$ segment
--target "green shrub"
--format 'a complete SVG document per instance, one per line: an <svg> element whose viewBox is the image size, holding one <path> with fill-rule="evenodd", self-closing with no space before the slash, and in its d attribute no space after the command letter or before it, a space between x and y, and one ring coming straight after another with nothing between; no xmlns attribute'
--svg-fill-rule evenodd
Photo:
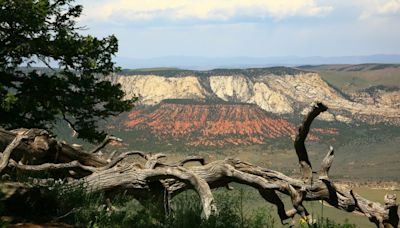
<svg viewBox="0 0 400 228"><path fill-rule="evenodd" d="M344 224L337 223L327 218L320 218L316 220L316 222L310 225L311 224L301 224L301 227L308 228L354 228L357 226L354 224L349 224L346 220Z"/></svg>
<svg viewBox="0 0 400 228"><path fill-rule="evenodd" d="M107 198L104 194L87 194L83 188L79 188L74 191L65 190L62 183L57 182L50 188L51 194L47 194L48 200L52 200L55 204L48 207L44 207L39 210L34 205L26 206L27 213L32 215L21 222L60 222L74 225L78 227L86 227L90 228L105 227L134 227L165 228L174 227L204 228L209 227L222 228L226 227L233 228L253 228L261 227L265 228L280 227L280 223L277 223L271 213L275 213L275 209L271 207L264 207L258 208L250 213L245 213L247 207L246 202L252 198L251 192L242 189L231 191L227 191L223 189L213 191L218 213L212 216L207 220L202 220L201 215L202 210L199 197L194 191L186 191L174 197L171 203L171 212L169 216L165 216L163 208L153 200L149 199L140 203L129 195L123 194L112 195L112 208L106 206ZM318 219L314 224L310 225L306 223L298 223L298 227L327 228L354 228L356 225L344 224L337 224L328 219ZM39 217L41 220L34 220ZM38 201L42 203L44 199ZM0 226L6 224L0 223Z"/></svg>

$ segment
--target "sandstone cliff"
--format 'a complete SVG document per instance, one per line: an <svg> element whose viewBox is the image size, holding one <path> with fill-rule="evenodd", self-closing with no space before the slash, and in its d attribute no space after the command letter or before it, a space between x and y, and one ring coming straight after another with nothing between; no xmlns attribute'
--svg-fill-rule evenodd
<svg viewBox="0 0 400 228"><path fill-rule="evenodd" d="M330 107L330 111L319 117L325 121L354 122L365 122L370 124L381 123L400 125L400 113L398 101L398 92L383 92L371 95L360 93L347 96L326 83L317 73L295 70L284 70L277 73L262 69L248 69L225 71L219 70L203 72L185 71L166 75L162 72L136 73L132 75L115 76L111 79L116 83L120 83L128 98L139 95L141 105L153 106L159 104L162 100L171 99L214 100L219 100L234 103L242 103L253 104L270 113L280 115L284 114L296 116L300 113L304 114L310 103L319 100L323 101ZM368 99L374 99L374 102L368 102Z"/></svg>

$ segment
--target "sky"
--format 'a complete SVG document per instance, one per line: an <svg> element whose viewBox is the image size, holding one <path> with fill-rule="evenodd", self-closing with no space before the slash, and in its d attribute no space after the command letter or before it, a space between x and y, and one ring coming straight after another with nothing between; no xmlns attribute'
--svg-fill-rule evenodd
<svg viewBox="0 0 400 228"><path fill-rule="evenodd" d="M169 56L232 57L244 57L298 56L302 57L315 56L350 56L384 54L400 54L400 0L95 0L79 0L75 2L84 6L83 14L79 20L79 24L87 27L86 33L101 37L113 34L119 39L119 49L118 56L124 58L153 58Z"/></svg>

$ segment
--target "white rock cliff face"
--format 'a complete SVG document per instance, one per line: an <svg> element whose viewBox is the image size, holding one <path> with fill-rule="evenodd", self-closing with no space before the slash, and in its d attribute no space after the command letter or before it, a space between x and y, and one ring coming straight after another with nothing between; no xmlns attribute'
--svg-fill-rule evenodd
<svg viewBox="0 0 400 228"><path fill-rule="evenodd" d="M159 103L165 99L172 99L176 98L183 99L204 99L209 95L203 88L200 84L198 78L190 76L188 77L162 77L154 75L147 75L145 76L123 76L115 78L115 82L120 83L123 90L126 94L126 98L131 98L135 96L139 96L139 103L146 105L155 105Z"/></svg>
<svg viewBox="0 0 400 228"><path fill-rule="evenodd" d="M290 113L294 112L294 109L292 107L292 102L285 96L279 93L265 83L260 82L256 82L254 86L254 95L249 101L256 104L265 110L273 113L277 113L281 114Z"/></svg>
<svg viewBox="0 0 400 228"><path fill-rule="evenodd" d="M209 79L210 85L212 90L217 96L223 100L228 101L248 102L253 94L253 85L252 81L247 78L243 76L211 76Z"/></svg>
<svg viewBox="0 0 400 228"><path fill-rule="evenodd" d="M327 121L331 121L350 122L358 116L360 116L359 120L368 120L372 123L389 121L400 125L400 111L398 105L392 106L393 102L388 102L398 96L381 95L382 102L376 103L367 103L355 102L343 96L321 79L319 75L315 73L300 73L296 75L286 75L282 76L274 75L266 75L254 77L247 77L243 75L209 76L200 80L200 76L165 77L154 75L114 76L111 80L115 83L120 83L123 89L126 93L126 99L136 95L140 96L140 104L147 105L155 105L166 99L213 99L218 98L222 100L230 102L251 103L256 104L263 109L269 112L277 114L290 114L305 113L305 108L309 107L310 103L317 101L322 101L327 104L330 110L319 117ZM208 82L209 88L204 87L204 81Z"/></svg>

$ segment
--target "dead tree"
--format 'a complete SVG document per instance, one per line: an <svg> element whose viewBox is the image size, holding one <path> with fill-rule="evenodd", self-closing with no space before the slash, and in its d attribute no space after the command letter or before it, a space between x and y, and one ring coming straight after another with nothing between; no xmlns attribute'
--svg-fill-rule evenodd
<svg viewBox="0 0 400 228"><path fill-rule="evenodd" d="M389 194L385 196L385 205L364 198L357 194L351 189L337 185L329 177L329 172L334 156L334 151L331 147L320 165L318 176L313 177L313 171L304 142L308 134L312 121L322 112L326 111L327 107L321 103L315 103L299 128L294 142L294 146L299 162L301 174L301 178L289 177L282 173L266 168L261 167L233 158L205 163L202 157L192 156L174 163L167 163L160 161L164 154L149 155L139 151L129 151L107 160L96 155L96 151L104 147L111 140L119 140L108 136L102 144L88 153L66 143L58 141L49 135L46 131L35 129L21 129L14 131L0 130L0 151L1 149L0 175L10 172L16 169L28 172L58 171L64 170L65 179L69 177L64 187L67 191L83 187L88 192L104 192L127 191L140 200L146 192L159 195L164 205L159 206L169 211L170 200L179 193L189 189L194 189L200 197L202 208L202 215L204 219L217 212L211 189L222 187L227 187L229 183L236 182L256 188L266 201L275 205L282 223L298 214L306 220L309 215L303 204L304 201L310 201L323 200L335 208L349 212L359 213L364 215L378 227L399 227L398 205L396 203L396 195ZM124 158L134 155L142 157L146 162L140 164L123 162ZM290 196L293 207L287 210L277 192ZM185 163L199 161L199 166L184 167ZM18 184L18 188L31 188ZM11 185L4 182L0 185Z"/></svg>

